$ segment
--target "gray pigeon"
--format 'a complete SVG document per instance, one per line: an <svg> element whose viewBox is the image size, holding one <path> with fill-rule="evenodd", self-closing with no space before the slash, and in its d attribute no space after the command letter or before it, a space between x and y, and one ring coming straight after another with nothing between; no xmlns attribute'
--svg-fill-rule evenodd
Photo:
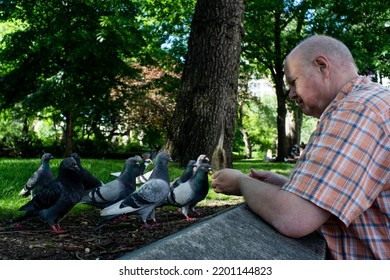
<svg viewBox="0 0 390 280"><path fill-rule="evenodd" d="M84 190L81 178L80 170L75 160L71 157L63 160L60 165L58 177L51 181L26 204L18 210L27 212L22 216L18 218L13 222L19 223L33 216L38 216L48 223L49 225L55 233L61 233L65 232L58 223L60 219L68 213L72 209L74 205L78 203L84 194Z"/></svg>
<svg viewBox="0 0 390 280"><path fill-rule="evenodd" d="M104 183L93 175L93 174L82 166L79 154L77 153L73 153L72 152L71 157L75 159L80 170L82 178L83 186L84 184L84 189L87 191L98 187L104 185Z"/></svg>
<svg viewBox="0 0 390 280"><path fill-rule="evenodd" d="M159 153L158 153L155 159L154 167L151 174L149 178L149 180L154 179L161 179L165 181L169 184L170 182L168 168L168 163L173 161L169 154L165 152L161 152Z"/></svg>
<svg viewBox="0 0 390 280"><path fill-rule="evenodd" d="M135 175L135 170L138 166L138 158L132 157L126 160L125 164L121 173L119 177L102 186L100 186L87 192L83 197L80 202L80 203L93 205L98 208L104 208L109 206L123 199L129 195L136 190Z"/></svg>
<svg viewBox="0 0 390 280"><path fill-rule="evenodd" d="M201 163L198 167L196 172L190 179L174 188L171 188L169 193L167 197L160 206L169 205L180 207L182 212L188 221L197 220L194 218L189 218L188 213L190 208L193 212L196 204L202 200L207 196L209 189L208 175L211 170L209 163Z"/></svg>
<svg viewBox="0 0 390 280"><path fill-rule="evenodd" d="M22 196L27 196L31 194L31 198L35 196L42 188L43 186L53 179L53 175L52 171L50 167L50 160L54 158L53 157L50 153L44 153L41 159L41 164L39 168L34 172L28 180L23 188L20 192L21 197Z"/></svg>
<svg viewBox="0 0 390 280"><path fill-rule="evenodd" d="M152 227L147 223L147 219L150 218L156 223L155 212L155 207L159 205L167 196L169 192L169 187L168 183L164 180L160 179L151 179L145 183L134 192L128 196L123 200L116 203L108 207L101 210L100 215L103 216L107 216L106 218L101 220L97 225L98 228L102 226L109 221L120 216L124 214L129 214L138 215L142 220L144 224L144 227L148 228Z"/></svg>
<svg viewBox="0 0 390 280"><path fill-rule="evenodd" d="M140 156L135 156L137 159L138 157L141 162L139 163L139 167L135 169L136 182L137 184L141 183L142 178L144 178L144 175L143 177L146 168L153 162L151 159L145 159L143 162L142 159ZM121 173L122 172L112 172L111 175L117 177L119 177ZM148 180L146 179L143 181L145 182ZM151 172L150 173L151 175Z"/></svg>
<svg viewBox="0 0 390 280"><path fill-rule="evenodd" d="M101 216L107 216L106 218L101 220L97 225L97 227L101 227L106 223L124 214L134 214L139 215L144 223L145 227L149 228L150 226L147 222L148 217L152 218L154 222L156 222L155 215L155 207L159 205L167 196L169 192L169 180L168 163L173 161L171 157L165 152L160 152L155 159L155 165L152 173L148 181L142 185L134 192L122 200L108 207L101 210Z"/></svg>
<svg viewBox="0 0 390 280"><path fill-rule="evenodd" d="M171 184L171 188L174 188L190 179L194 174L193 171L196 161L194 160L190 160L187 165L186 168L180 177L174 180Z"/></svg>

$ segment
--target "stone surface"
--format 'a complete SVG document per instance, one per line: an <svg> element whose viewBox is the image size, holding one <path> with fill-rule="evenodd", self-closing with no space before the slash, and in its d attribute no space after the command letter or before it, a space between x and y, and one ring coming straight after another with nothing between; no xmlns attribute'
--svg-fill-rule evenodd
<svg viewBox="0 0 390 280"><path fill-rule="evenodd" d="M312 260L325 259L326 245L325 241L317 232L300 239L295 239L289 238L279 233L255 214L244 203L228 209L201 222L195 224L177 233L160 240L140 249L127 254L121 257L122 260L131 259L168 260L233 260L231 259L242 260L247 259L256 260L260 259L267 260L303 260L308 259Z"/></svg>

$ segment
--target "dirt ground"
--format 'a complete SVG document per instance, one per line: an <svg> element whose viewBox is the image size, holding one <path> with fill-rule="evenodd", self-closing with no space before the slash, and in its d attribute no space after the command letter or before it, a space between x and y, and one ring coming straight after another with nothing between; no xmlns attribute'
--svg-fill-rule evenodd
<svg viewBox="0 0 390 280"><path fill-rule="evenodd" d="M15 228L0 222L0 260L74 260L78 259L85 260L109 260L116 259L125 254L142 247L189 226L231 206L227 204L223 205L206 205L197 208L200 212L199 216L195 214L191 215L197 218L197 221L191 222L185 220L184 216L175 209L167 207L157 209L156 216L159 225L151 229L143 228L141 220L136 216L130 216L128 221L113 225L106 225L99 229L94 226L100 219L98 210L84 211L78 216L70 215L66 216L59 224L68 232L61 234L56 234L40 219L34 217L24 221L21 228Z"/></svg>

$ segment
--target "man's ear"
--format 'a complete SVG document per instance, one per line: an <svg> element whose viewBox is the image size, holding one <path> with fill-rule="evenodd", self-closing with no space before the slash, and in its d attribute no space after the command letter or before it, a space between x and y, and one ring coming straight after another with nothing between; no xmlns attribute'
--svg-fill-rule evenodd
<svg viewBox="0 0 390 280"><path fill-rule="evenodd" d="M321 73L327 76L329 75L330 71L330 65L329 60L325 57L323 56L319 56L315 58L315 64L318 68Z"/></svg>

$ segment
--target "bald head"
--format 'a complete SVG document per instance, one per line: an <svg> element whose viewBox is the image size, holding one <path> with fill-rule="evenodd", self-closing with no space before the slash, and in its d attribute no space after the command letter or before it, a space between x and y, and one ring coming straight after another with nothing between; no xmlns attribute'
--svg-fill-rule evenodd
<svg viewBox="0 0 390 280"><path fill-rule="evenodd" d="M295 100L304 113L316 117L320 117L322 113L346 83L357 77L358 75L354 60L348 48L341 42L331 37L320 35L315 35L303 41L290 52L286 59L284 68L287 82L290 87L289 95L291 99Z"/></svg>
<svg viewBox="0 0 390 280"><path fill-rule="evenodd" d="M335 65L339 67L344 68L350 69L354 71L357 71L356 65L351 53L344 43L338 40L328 36L320 35L315 35L308 38L303 41L293 49L287 58L292 55L296 55L299 56L299 61L307 65L312 64L316 57L321 55L326 57Z"/></svg>

